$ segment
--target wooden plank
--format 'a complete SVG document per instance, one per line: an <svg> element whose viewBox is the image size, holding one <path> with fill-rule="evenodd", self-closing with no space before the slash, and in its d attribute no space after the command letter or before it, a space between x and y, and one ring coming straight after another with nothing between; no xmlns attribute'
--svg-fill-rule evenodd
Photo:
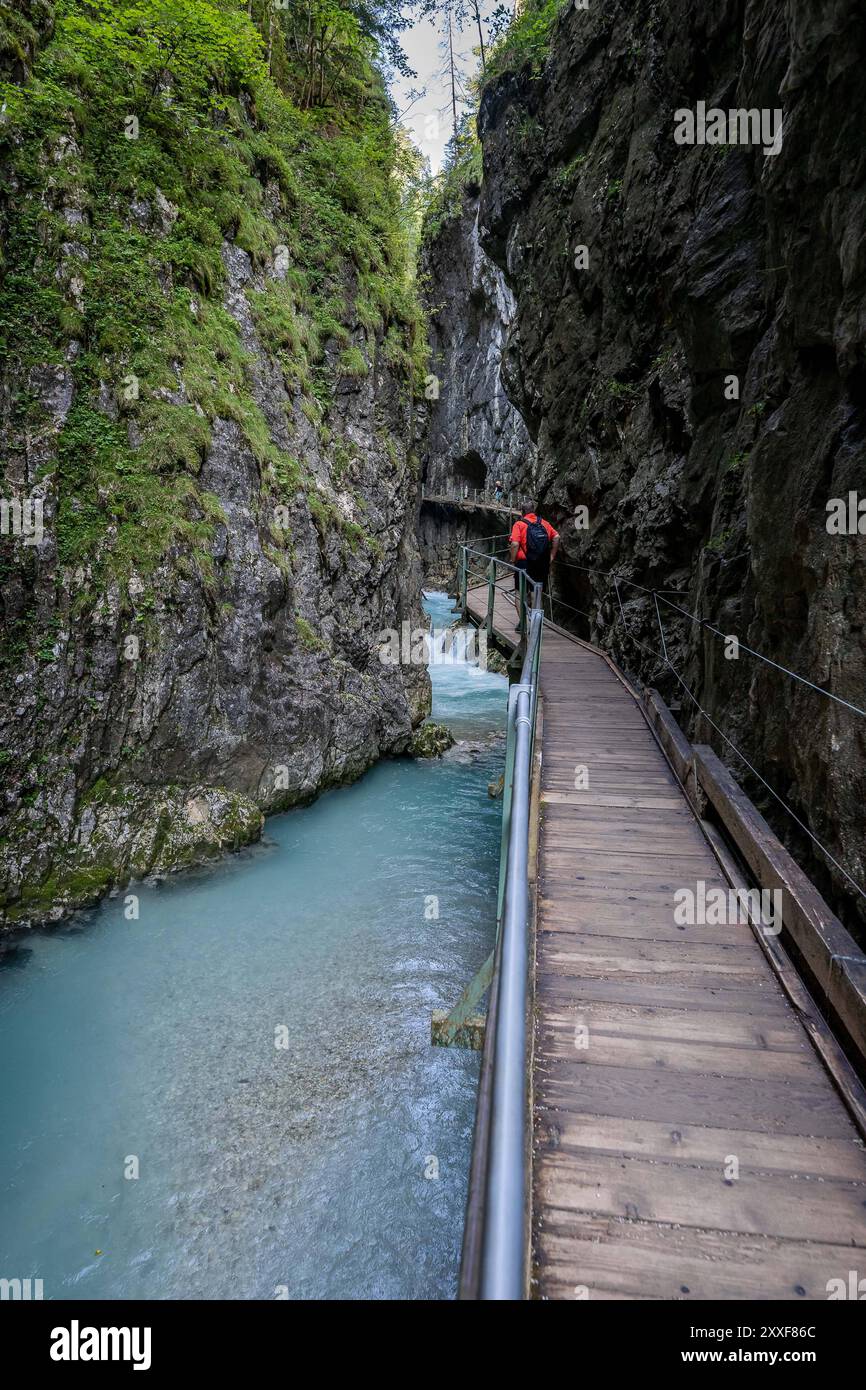
<svg viewBox="0 0 866 1390"><path fill-rule="evenodd" d="M637 1067L587 1066L573 1067L570 1074L562 1079L557 1075L544 1076L537 1089L540 1104L568 1111L632 1118L641 1116L677 1127L683 1124L714 1126L721 1118L727 1127L769 1133L808 1135L829 1138L850 1137L851 1122L823 1075L816 1083L754 1078L746 1086L740 1078L702 1075L699 1082L687 1076ZM536 1059L537 1075L541 1058Z"/></svg>
<svg viewBox="0 0 866 1390"><path fill-rule="evenodd" d="M699 847L687 847L674 858L671 854L654 852L650 844L642 844L640 848L628 852L583 848L570 850L553 848L545 857L554 869L558 867L571 875L576 884L596 871L618 874L640 880L646 873L653 882L662 874L662 881L670 885L671 889L679 888L702 877L709 884L721 884L721 880L711 872L712 858L707 850Z"/></svg>
<svg viewBox="0 0 866 1390"><path fill-rule="evenodd" d="M563 932L602 937L619 937L662 942L688 942L723 945L739 942L745 944L749 936L749 928L742 926L694 926L675 924L672 919L668 902L662 910L654 906L613 903L607 899L593 900L589 895L578 920L574 910L566 904L544 909L538 928L543 933Z"/></svg>
<svg viewBox="0 0 866 1390"><path fill-rule="evenodd" d="M661 794L655 793L650 795L602 794L589 786L566 791L548 790L541 795L542 805L566 813L579 810L585 818L600 822L633 819L645 824L652 821L656 812L662 813L667 823L694 824L694 819L688 807L684 805L681 795L672 787Z"/></svg>
<svg viewBox="0 0 866 1390"><path fill-rule="evenodd" d="M742 1171L810 1175L819 1179L828 1177L864 1181L864 1156L862 1143L855 1137L840 1139L758 1134L747 1130L682 1125L675 1127L651 1121L549 1111L540 1108L537 1119L536 1147L570 1151L578 1155L590 1151L707 1165L718 1168L729 1154L737 1155Z"/></svg>
<svg viewBox="0 0 866 1390"><path fill-rule="evenodd" d="M548 1207L535 1235L536 1268L532 1279L535 1295L548 1298L707 1300L826 1300L829 1279L846 1278L851 1262L837 1244L801 1242L747 1235L613 1219Z"/></svg>
<svg viewBox="0 0 866 1390"><path fill-rule="evenodd" d="M571 870L545 874L545 921L564 923L577 929L584 925L591 929L597 922L609 922L611 926L630 921L656 927L666 932L673 925L677 934L696 930L710 940L712 932L722 932L722 939L734 939L739 931L744 942L751 937L750 930L742 923L693 925L674 922L674 901L672 888L664 879L639 887L633 884L635 891L615 897L611 895L607 875L602 887L594 887L588 877L582 878L578 884ZM620 875L622 884L628 883L628 876ZM557 890L547 894L548 885ZM572 892L567 891L570 885L575 885Z"/></svg>
<svg viewBox="0 0 866 1390"><path fill-rule="evenodd" d="M546 759L550 764L546 770L547 789L551 791L559 789L570 792L576 790L574 785L577 768L588 769L590 793L663 796L675 786L672 777L660 770L643 775L630 768L618 767L601 768L583 759L556 761L545 751Z"/></svg>
<svg viewBox="0 0 866 1390"><path fill-rule="evenodd" d="M541 805L578 805L586 807L613 807L633 810L676 809L678 814L688 815L688 811L683 811L681 799L678 793L673 790L646 795L639 793L630 795L626 793L602 792L594 787L583 790L565 791L549 790L541 794Z"/></svg>
<svg viewBox="0 0 866 1390"><path fill-rule="evenodd" d="M684 853L704 857L709 867L712 861L706 850L703 838L694 826L664 824L661 811L651 840L641 837L647 834L648 826L640 827L626 822L619 825L602 823L593 825L586 821L569 822L561 820L546 820L548 840L552 849L561 850L590 851L612 855L637 853L655 856L675 856L680 863ZM695 889L696 875L690 874L680 886Z"/></svg>
<svg viewBox="0 0 866 1390"><path fill-rule="evenodd" d="M646 981L617 978L584 979L579 977L570 978L557 971L549 971L542 962L537 971L538 993L557 1004L596 1001L644 1006L648 1004L671 1009L699 1009L705 1012L727 1012L733 1010L754 1014L759 1017L790 1017L790 1011L781 995L769 982L747 988L741 986L732 988L704 981L699 985L687 985L667 979L653 981L652 993L648 994Z"/></svg>
<svg viewBox="0 0 866 1390"><path fill-rule="evenodd" d="M593 1153L576 1157L555 1151L538 1164L539 1200L553 1207L630 1219L805 1240L826 1240L829 1231L837 1245L866 1249L866 1183L827 1178L819 1181L793 1175L755 1173L741 1170L737 1179L724 1176L724 1161L715 1169Z"/></svg>
<svg viewBox="0 0 866 1390"><path fill-rule="evenodd" d="M606 953L584 950L579 952L558 952L555 959L545 961L546 970L570 981L571 990L581 993L584 983L588 985L594 980L627 981L636 985L644 992L639 995L640 1002L650 1002L657 992L680 987L719 991L729 995L734 990L749 988L771 995L772 991L759 967L751 964L741 966L733 961L710 966L701 961L675 961L669 957L644 959L635 951L619 959L611 950Z"/></svg>
<svg viewBox="0 0 866 1390"><path fill-rule="evenodd" d="M594 1000L562 1006L553 1000L548 1000L542 1026L560 1023L573 1029L577 1021L585 1022L594 1032L641 1038L653 1041L664 1040L703 1043L708 1042L762 1050L783 1048L797 1050L804 1045L803 1031L793 1017L782 1012L775 1017L765 1019L746 1012L708 1013L698 1008L686 1009L663 1008L657 1005L631 1005Z"/></svg>
<svg viewBox="0 0 866 1390"><path fill-rule="evenodd" d="M549 931L545 943L545 958L548 969L560 965L566 970L574 961L587 964L587 979L592 969L622 973L645 970L663 972L701 968L711 972L731 973L759 980L766 979L766 967L755 942L718 944L690 941L649 941L636 938L616 939L583 934L577 931L567 932Z"/></svg>
<svg viewBox="0 0 866 1390"><path fill-rule="evenodd" d="M566 1066L588 1065L663 1069L670 1072L723 1075L727 1076L821 1080L820 1066L805 1037L798 1049L762 1049L755 1047L729 1046L718 1042L698 1043L694 1041L655 1039L629 1033L616 1035L596 1030L589 1020L576 1020L567 1024L548 1018L538 1031L537 1038L543 1053L543 1067L553 1067L560 1080L564 1079Z"/></svg>
<svg viewBox="0 0 866 1390"><path fill-rule="evenodd" d="M577 864L578 852L569 853L563 850L550 855L550 863L545 865L544 883L556 884L557 897L578 905L583 899L583 894L593 888L603 889L631 900L640 901L642 893L672 906L677 888L703 874L705 881L712 885L714 877L706 866L699 861L687 866L691 873L672 873L666 856L643 855L626 858L622 853L605 855L595 851L581 850Z"/></svg>

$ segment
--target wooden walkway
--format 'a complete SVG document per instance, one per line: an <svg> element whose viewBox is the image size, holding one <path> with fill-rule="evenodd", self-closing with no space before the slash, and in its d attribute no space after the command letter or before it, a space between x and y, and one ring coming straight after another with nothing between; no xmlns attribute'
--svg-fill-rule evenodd
<svg viewBox="0 0 866 1390"><path fill-rule="evenodd" d="M698 884L728 888L728 881L628 686L598 653L548 626L544 633L541 674L543 725L535 965L532 1293L540 1298L641 1299L827 1299L827 1280L866 1276L866 1153L848 1112L749 926L676 925L673 892ZM494 624L504 640L515 642L513 606L498 593ZM487 588L469 591L469 607L478 618L486 614ZM574 785L582 767L589 773L585 790Z"/></svg>

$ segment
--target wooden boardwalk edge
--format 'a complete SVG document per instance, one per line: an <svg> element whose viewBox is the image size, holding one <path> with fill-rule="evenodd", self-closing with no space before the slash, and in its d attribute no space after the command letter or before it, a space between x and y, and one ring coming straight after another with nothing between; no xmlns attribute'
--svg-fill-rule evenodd
<svg viewBox="0 0 866 1390"><path fill-rule="evenodd" d="M721 825L750 872L757 887L782 892L784 926L832 1014L845 1031L862 1069L866 1066L866 956L714 751L707 746L689 744L658 692L650 688L644 692L642 702L651 725L697 815L702 816L706 802L713 807Z"/></svg>

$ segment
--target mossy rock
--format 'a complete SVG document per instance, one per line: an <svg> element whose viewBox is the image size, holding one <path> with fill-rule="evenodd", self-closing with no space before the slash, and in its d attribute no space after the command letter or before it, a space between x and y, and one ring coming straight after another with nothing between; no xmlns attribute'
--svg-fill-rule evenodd
<svg viewBox="0 0 866 1390"><path fill-rule="evenodd" d="M489 673L500 674L508 674L508 661L500 652L493 648L489 647L486 654L486 668Z"/></svg>
<svg viewBox="0 0 866 1390"><path fill-rule="evenodd" d="M443 725L431 722L420 726L414 733L408 750L410 755L416 758L434 758L439 757L453 745L455 741L450 731Z"/></svg>
<svg viewBox="0 0 866 1390"><path fill-rule="evenodd" d="M0 926L29 925L59 920L71 911L93 905L111 889L123 887L133 879L172 873L207 861L259 839L265 819L258 806L247 796L229 789L207 786L150 788L134 783L111 783L101 778L81 801L84 814L78 828L79 839L56 850L47 873L37 869L33 878L24 877L11 894L0 895ZM14 843L6 843L0 851L0 881L11 882L17 857Z"/></svg>

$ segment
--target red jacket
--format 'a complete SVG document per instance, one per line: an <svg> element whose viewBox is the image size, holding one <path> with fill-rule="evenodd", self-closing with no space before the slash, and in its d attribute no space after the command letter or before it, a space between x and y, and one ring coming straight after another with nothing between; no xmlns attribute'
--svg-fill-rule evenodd
<svg viewBox="0 0 866 1390"><path fill-rule="evenodd" d="M511 542L518 545L516 560L526 560L526 542L527 524L540 520L546 532L551 543L558 537L558 532L545 519L537 517L535 513L528 513L524 518L514 523L510 538Z"/></svg>

